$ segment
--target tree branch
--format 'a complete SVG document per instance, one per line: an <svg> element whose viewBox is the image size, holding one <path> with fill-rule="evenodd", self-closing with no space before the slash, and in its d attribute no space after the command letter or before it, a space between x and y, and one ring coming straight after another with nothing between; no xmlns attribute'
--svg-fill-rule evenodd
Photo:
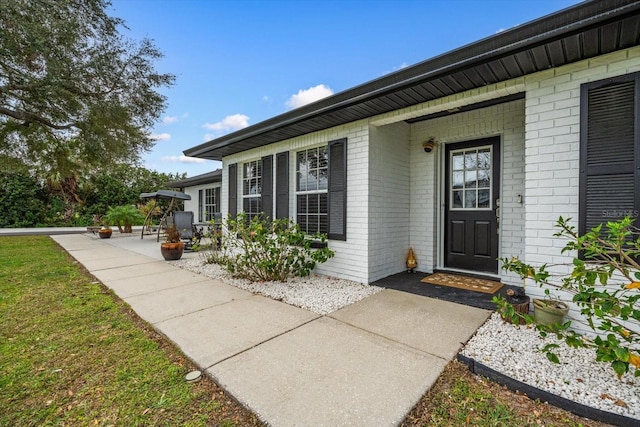
<svg viewBox="0 0 640 427"><path fill-rule="evenodd" d="M39 123L45 126L57 130L66 130L71 129L77 127L77 123L71 123L62 125L58 125L40 116L22 111L17 111L7 108L3 106L0 106L0 114L8 116L18 120L24 121L26 125L33 122Z"/></svg>

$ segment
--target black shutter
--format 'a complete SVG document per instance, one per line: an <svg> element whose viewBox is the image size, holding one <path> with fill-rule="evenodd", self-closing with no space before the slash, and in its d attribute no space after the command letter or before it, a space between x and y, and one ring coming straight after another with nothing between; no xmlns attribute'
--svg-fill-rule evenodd
<svg viewBox="0 0 640 427"><path fill-rule="evenodd" d="M289 152L284 152L276 154L276 217L277 219L289 217Z"/></svg>
<svg viewBox="0 0 640 427"><path fill-rule="evenodd" d="M203 191L201 188L198 192L198 222L203 222L203 218L202 218L204 207L203 209L204 204L203 199Z"/></svg>
<svg viewBox="0 0 640 427"><path fill-rule="evenodd" d="M640 147L638 135L638 122L639 118L637 107L639 88L638 81L639 73L586 84L581 86L581 128L580 161L580 211L579 232L582 234L601 223L618 220L626 216L638 217L640 209L640 196L637 191L640 186Z"/></svg>
<svg viewBox="0 0 640 427"><path fill-rule="evenodd" d="M328 197L329 230L327 238L335 240L346 240L346 218L347 210L346 201L347 179L347 152L346 148L347 142L347 138L334 141L330 141L328 145L329 158Z"/></svg>
<svg viewBox="0 0 640 427"><path fill-rule="evenodd" d="M264 213L265 217L269 219L273 217L273 155L262 157L262 166L261 164L262 171L261 200L262 212Z"/></svg>
<svg viewBox="0 0 640 427"><path fill-rule="evenodd" d="M214 190L215 207L214 212L215 213L219 213L221 210L221 187L216 187Z"/></svg>
<svg viewBox="0 0 640 427"><path fill-rule="evenodd" d="M234 217L237 215L237 163L229 164L228 173L228 190L229 188L228 200L229 204L228 209L228 214Z"/></svg>

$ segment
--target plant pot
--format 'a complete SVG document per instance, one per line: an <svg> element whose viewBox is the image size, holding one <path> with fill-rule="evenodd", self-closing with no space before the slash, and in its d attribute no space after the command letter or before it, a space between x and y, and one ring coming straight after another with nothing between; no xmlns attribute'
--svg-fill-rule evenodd
<svg viewBox="0 0 640 427"><path fill-rule="evenodd" d="M168 261L175 260L179 260L183 254L184 250L184 246L185 246L183 242L173 243L167 242L165 243L161 243L161 253L164 259Z"/></svg>
<svg viewBox="0 0 640 427"><path fill-rule="evenodd" d="M108 229L105 228L98 230L99 237L103 239L110 238L112 234L112 229Z"/></svg>
<svg viewBox="0 0 640 427"><path fill-rule="evenodd" d="M507 302L509 302L513 307L515 312L522 314L529 314L530 297L524 296L525 297L520 297L516 299L507 298ZM524 319L520 318L513 320L503 315L503 313L500 313L502 319L506 322L522 325L526 323Z"/></svg>
<svg viewBox="0 0 640 427"><path fill-rule="evenodd" d="M533 301L536 323L545 325L549 325L559 323L563 323L564 318L569 311L569 307L564 303L560 301L552 300L534 299Z"/></svg>

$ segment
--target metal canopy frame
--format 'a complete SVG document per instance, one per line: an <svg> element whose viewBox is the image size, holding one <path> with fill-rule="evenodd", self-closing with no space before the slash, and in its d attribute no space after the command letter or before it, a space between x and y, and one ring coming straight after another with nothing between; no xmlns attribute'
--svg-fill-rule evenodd
<svg viewBox="0 0 640 427"><path fill-rule="evenodd" d="M141 233L141 239L143 239L145 231L151 229L151 218L154 210L158 204L158 201L162 199L170 201L168 208L164 211L160 221L160 225L157 230L157 241L159 241L160 232L164 225L166 228L167 217L172 215L175 205L177 200L191 200L191 196L181 192L170 190L159 190L155 192L141 193L139 197L142 199L153 199L154 203L152 208L149 211L144 221Z"/></svg>

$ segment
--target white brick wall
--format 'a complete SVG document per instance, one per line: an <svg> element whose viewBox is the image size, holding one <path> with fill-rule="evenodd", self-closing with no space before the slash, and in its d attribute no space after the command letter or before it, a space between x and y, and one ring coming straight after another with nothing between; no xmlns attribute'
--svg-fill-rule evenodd
<svg viewBox="0 0 640 427"><path fill-rule="evenodd" d="M425 154L419 144L432 135L443 144L496 135L501 136L501 191L502 213L499 255L503 257L519 256L532 264L567 262L571 257L558 255L563 244L552 237L554 223L560 215L578 218L579 91L582 83L640 70L640 48L634 48L601 57L474 90L319 132L251 150L224 159L223 182L228 180L228 164L238 162L238 183L241 184L241 166L243 162L284 151L295 151L344 137L348 137L347 224L347 242L331 241L330 245L336 252L335 258L317 269L318 273L366 282L403 270L408 245L413 246L418 260L418 270L428 272L438 266L441 228L440 194L443 180L443 146L438 147L432 154ZM403 120L524 91L527 99L409 125ZM291 214L295 213L295 156L290 156ZM228 212L227 186L222 186L222 215ZM503 281L513 284L522 284L517 277L501 272ZM536 290L528 286L527 292L534 295ZM521 194L523 203L516 201Z"/></svg>
<svg viewBox="0 0 640 427"><path fill-rule="evenodd" d="M290 180L290 217L295 218L296 207L295 188L295 153L300 150L327 144L331 140L347 137L347 241L331 240L328 246L335 251L336 256L324 264L317 266L315 273L352 280L363 283L368 283L368 228L369 214L368 205L369 187L368 183L369 175L369 124L364 120L280 142L223 158L223 182L227 182L228 164L238 163L238 211L242 211L242 163L259 159L264 156L290 150L289 176ZM228 186L223 184L222 195L222 206L223 218L228 214Z"/></svg>
<svg viewBox="0 0 640 427"><path fill-rule="evenodd" d="M499 257L520 256L524 254L524 206L518 202L518 194L524 197L524 101L519 100L486 108L416 123L411 128L411 192L412 196L411 209L411 244L416 252L420 271L431 272L434 268L439 267L437 255L441 249L442 243L438 238L441 228L440 223L445 213L437 208L445 201L438 194L444 190L444 144L464 141L493 136L501 136L501 215L499 249ZM442 144L433 153L425 154L421 146L421 142L433 136ZM503 282L520 285L520 281L517 277L500 271Z"/></svg>
<svg viewBox="0 0 640 427"><path fill-rule="evenodd" d="M526 188L526 200L525 219L527 225L525 239L526 249L525 260L532 265L551 264L563 264L552 268L556 273L567 273L574 254L559 254L565 242L553 237L558 216L571 217L576 226L579 212L579 168L580 84L625 74L640 71L640 46L562 67L527 76L525 80L526 94L526 148L525 152ZM543 289L528 285L527 293L535 297L544 295Z"/></svg>
<svg viewBox="0 0 640 427"><path fill-rule="evenodd" d="M371 126L369 141L369 156L370 162L369 185L369 281L374 281L405 269L410 237L410 167L409 160L410 146L409 142L410 126L403 122L377 127Z"/></svg>

